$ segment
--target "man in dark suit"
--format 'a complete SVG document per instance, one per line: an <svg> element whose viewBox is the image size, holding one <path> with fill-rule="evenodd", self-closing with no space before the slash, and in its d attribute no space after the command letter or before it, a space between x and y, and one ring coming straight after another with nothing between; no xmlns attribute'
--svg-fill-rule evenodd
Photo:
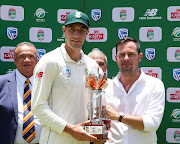
<svg viewBox="0 0 180 144"><path fill-rule="evenodd" d="M24 109L25 105L27 106L24 102L24 92L25 82L28 78L30 80L29 85L28 83L30 89L32 88L33 78L33 72L34 68L38 61L37 58L37 52L35 46L31 43L27 42L23 42L19 44L18 44L14 51L14 62L17 68L16 70L9 74L4 75L0 77L0 143L5 144L18 144L35 143L39 143L39 140L41 129L42 128L38 119L32 114L33 121L35 130L34 135L33 137L28 135L29 131L31 134L32 130L31 129L24 134L24 113ZM24 138L25 134L26 134L27 138ZM31 105L30 108L27 109L31 109ZM30 95L32 94L27 94Z"/></svg>

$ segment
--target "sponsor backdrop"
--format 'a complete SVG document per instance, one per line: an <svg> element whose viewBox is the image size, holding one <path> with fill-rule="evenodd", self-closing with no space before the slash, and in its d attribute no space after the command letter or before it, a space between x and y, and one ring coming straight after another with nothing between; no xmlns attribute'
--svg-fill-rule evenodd
<svg viewBox="0 0 180 144"><path fill-rule="evenodd" d="M38 49L38 58L50 51L61 45L65 39L62 32L62 28L67 14L73 11L82 10L90 17L91 28L83 47L84 52L87 54L94 48L98 48L106 54L108 58L108 77L111 78L115 76L118 72L117 64L116 64L114 56L115 52L115 44L117 40L128 36L138 39L141 45L141 50L144 54L144 57L140 65L146 74L159 78L163 81L166 89L166 106L163 120L160 127L157 132L158 136L158 144L175 143L180 143L180 62L180 27L179 23L180 19L180 2L167 0L161 1L153 0L149 1L135 0L122 1L116 0L111 1L107 0L93 0L89 1L79 0L60 1L56 0L50 2L47 0L39 1L31 0L31 2L13 0L1 0L0 4L0 75L1 75L11 72L16 68L13 62L14 53L14 49L17 44L23 41L28 41L33 43Z"/></svg>

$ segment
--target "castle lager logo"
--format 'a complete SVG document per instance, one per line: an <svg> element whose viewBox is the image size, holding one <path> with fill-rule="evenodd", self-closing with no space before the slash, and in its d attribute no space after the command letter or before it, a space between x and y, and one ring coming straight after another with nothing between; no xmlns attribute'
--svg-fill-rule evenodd
<svg viewBox="0 0 180 144"><path fill-rule="evenodd" d="M88 36L87 34L86 40L89 42L105 42L107 39L107 29L102 27L103 28L98 28L100 27L96 28L90 28L89 31Z"/></svg>
<svg viewBox="0 0 180 144"><path fill-rule="evenodd" d="M174 19L180 19L180 9L176 9L176 12L172 12L171 14L171 18Z"/></svg>
<svg viewBox="0 0 180 144"><path fill-rule="evenodd" d="M121 20L125 20L127 16L127 11L124 9L123 8L120 12L120 18Z"/></svg>
<svg viewBox="0 0 180 144"><path fill-rule="evenodd" d="M101 17L101 9L92 9L91 12L91 16L94 21L99 21Z"/></svg>
<svg viewBox="0 0 180 144"><path fill-rule="evenodd" d="M71 9L59 9L58 12L57 17L57 21L60 23L64 24L66 17L69 13L77 11L76 12L79 10Z"/></svg>
<svg viewBox="0 0 180 144"><path fill-rule="evenodd" d="M180 90L176 90L176 92L171 94L170 95L170 100L180 100Z"/></svg>
<svg viewBox="0 0 180 144"><path fill-rule="evenodd" d="M10 8L8 12L10 18L13 19L16 17L16 10L14 8Z"/></svg>
<svg viewBox="0 0 180 144"><path fill-rule="evenodd" d="M2 61L10 62L14 62L14 51L15 47L11 47L3 46L2 48L1 46L1 51L0 56Z"/></svg>
<svg viewBox="0 0 180 144"><path fill-rule="evenodd" d="M128 37L128 29L126 28L119 28L118 31L118 35L119 39L122 39Z"/></svg>
<svg viewBox="0 0 180 144"><path fill-rule="evenodd" d="M44 32L41 28L40 31L39 29L37 33L37 37L40 41L44 40Z"/></svg>
<svg viewBox="0 0 180 144"><path fill-rule="evenodd" d="M89 35L89 39L92 40L102 40L104 36L102 33L99 33L99 30L94 30L94 33L90 34Z"/></svg>
<svg viewBox="0 0 180 144"><path fill-rule="evenodd" d="M153 73L153 70L148 70L148 72L146 73L144 73L153 77L158 78L158 73Z"/></svg>
<svg viewBox="0 0 180 144"><path fill-rule="evenodd" d="M180 60L180 49L177 49L175 52L175 58L176 60Z"/></svg>
<svg viewBox="0 0 180 144"><path fill-rule="evenodd" d="M7 27L7 31L6 34L7 32L7 37L11 40L15 40L17 38L18 34L18 29L15 27Z"/></svg>
<svg viewBox="0 0 180 144"><path fill-rule="evenodd" d="M173 77L176 81L180 81L180 68L174 68L173 71Z"/></svg>
<svg viewBox="0 0 180 144"><path fill-rule="evenodd" d="M154 59L156 54L156 52L154 48L146 48L145 51L145 55L146 59L150 61Z"/></svg>
<svg viewBox="0 0 180 144"><path fill-rule="evenodd" d="M174 139L176 142L180 142L180 131L176 130L174 134Z"/></svg>
<svg viewBox="0 0 180 144"><path fill-rule="evenodd" d="M151 29L149 29L147 33L147 37L150 41L151 40L154 38L154 31Z"/></svg>

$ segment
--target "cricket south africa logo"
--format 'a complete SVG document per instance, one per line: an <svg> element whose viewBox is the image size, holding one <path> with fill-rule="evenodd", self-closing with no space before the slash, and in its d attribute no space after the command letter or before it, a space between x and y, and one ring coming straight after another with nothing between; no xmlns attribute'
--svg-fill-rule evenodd
<svg viewBox="0 0 180 144"><path fill-rule="evenodd" d="M9 18L14 19L16 16L16 10L14 8L10 8L8 12L9 16Z"/></svg>
<svg viewBox="0 0 180 144"><path fill-rule="evenodd" d="M174 109L171 115L171 117L175 118L171 121L173 122L180 122L180 109Z"/></svg>
<svg viewBox="0 0 180 144"><path fill-rule="evenodd" d="M94 21L99 21L101 17L101 9L92 9L91 12L91 16Z"/></svg>

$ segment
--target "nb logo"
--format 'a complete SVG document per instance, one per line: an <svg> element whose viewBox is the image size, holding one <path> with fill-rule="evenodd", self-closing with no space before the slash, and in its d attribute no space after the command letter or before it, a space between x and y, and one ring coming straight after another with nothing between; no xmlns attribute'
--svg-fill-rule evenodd
<svg viewBox="0 0 180 144"><path fill-rule="evenodd" d="M145 16L155 16L157 13L158 9L151 9L153 10L147 9L144 15Z"/></svg>

